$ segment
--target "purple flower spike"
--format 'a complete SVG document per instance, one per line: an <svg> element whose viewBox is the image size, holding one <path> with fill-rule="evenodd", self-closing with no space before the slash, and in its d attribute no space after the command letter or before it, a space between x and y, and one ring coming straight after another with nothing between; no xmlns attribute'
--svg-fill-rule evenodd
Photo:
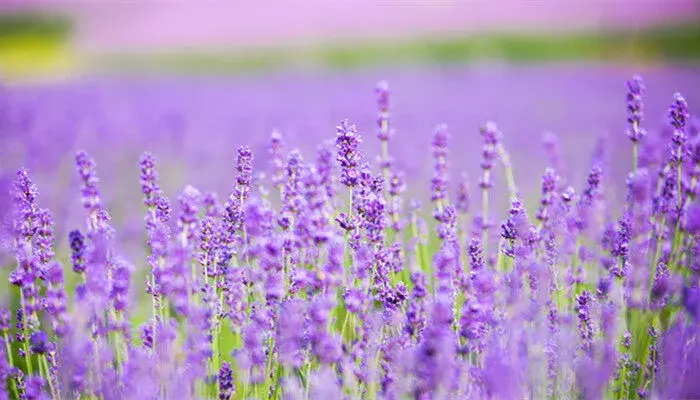
<svg viewBox="0 0 700 400"><path fill-rule="evenodd" d="M52 216L49 210L45 209L41 209L36 213L37 223L37 227L35 244L38 258L42 267L54 258L54 254L53 248L54 244L54 225Z"/></svg>
<svg viewBox="0 0 700 400"><path fill-rule="evenodd" d="M304 338L304 331L305 315L304 304L298 300L292 300L282 303L277 332L277 342L280 361L282 364L289 367L300 368L304 361Z"/></svg>
<svg viewBox="0 0 700 400"><path fill-rule="evenodd" d="M0 306L0 332L5 333L3 332L8 332L11 328L11 311L7 308L4 306Z"/></svg>
<svg viewBox="0 0 700 400"><path fill-rule="evenodd" d="M269 151L271 158L272 170L272 174L271 174L273 186L279 189L282 187L284 180L285 163L284 159L283 150L284 143L282 134L278 130L274 129L271 134L269 145Z"/></svg>
<svg viewBox="0 0 700 400"><path fill-rule="evenodd" d="M438 203L438 204L447 198L448 174L448 166L446 158L448 153L448 145L450 136L445 123L437 126L434 132L432 144L432 155L435 163L434 168L433 175L431 179L431 201Z"/></svg>
<svg viewBox="0 0 700 400"><path fill-rule="evenodd" d="M484 261L482 255L482 244L480 239L473 238L469 244L468 249L469 256L472 273L479 270L483 269L484 265Z"/></svg>
<svg viewBox="0 0 700 400"><path fill-rule="evenodd" d="M479 185L483 188L490 188L493 184L487 177L487 172L493 168L494 164L498 157L498 146L502 135L495 123L491 122L487 122L485 126L480 130L483 137L482 158L481 167L484 171L484 179L483 177Z"/></svg>
<svg viewBox="0 0 700 400"><path fill-rule="evenodd" d="M392 173L389 179L389 190L390 197L388 207L388 214L391 221L391 228L397 232L401 231L405 226L405 222L402 216L403 206L403 201L402 196L406 189L405 177L404 177L403 173Z"/></svg>
<svg viewBox="0 0 700 400"><path fill-rule="evenodd" d="M359 289L353 288L346 288L343 296L347 310L353 313L358 314L364 311L366 301L367 301L366 297L363 291Z"/></svg>
<svg viewBox="0 0 700 400"><path fill-rule="evenodd" d="M587 353L591 351L596 332L591 315L591 307L593 299L588 291L584 290L581 294L576 297L576 302L575 307L578 319L578 326L580 331L581 347Z"/></svg>
<svg viewBox="0 0 700 400"><path fill-rule="evenodd" d="M469 186L469 180L466 174L462 174L462 178L457 189L457 193L456 198L455 205L460 214L464 214L468 213L471 204L471 200Z"/></svg>
<svg viewBox="0 0 700 400"><path fill-rule="evenodd" d="M44 391L43 389L45 381L41 376L31 376L27 378L25 383L24 381L24 393L23 400L49 400L50 398Z"/></svg>
<svg viewBox="0 0 700 400"><path fill-rule="evenodd" d="M82 203L85 209L90 213L96 213L101 207L101 200L97 185L99 183L99 179L96 173L96 164L86 151L79 151L76 155L76 164L82 184Z"/></svg>
<svg viewBox="0 0 700 400"><path fill-rule="evenodd" d="M359 182L359 174L358 167L362 158L358 148L361 142L361 138L357 131L355 125L349 125L348 120L343 120L340 125L336 127L337 134L336 141L337 159L341 168L341 172L340 183L350 188L357 186Z"/></svg>
<svg viewBox="0 0 700 400"><path fill-rule="evenodd" d="M238 175L236 180L237 182L237 189L236 194L240 202L243 203L247 200L250 194L250 189L251 183L253 166L252 168L253 155L252 150L247 146L240 146L237 151L237 159L236 168Z"/></svg>
<svg viewBox="0 0 700 400"><path fill-rule="evenodd" d="M113 302L114 308L117 312L122 312L126 311L128 304L128 294L131 272L133 268L131 265L124 260L118 259L113 262L112 290L110 294L110 297Z"/></svg>
<svg viewBox="0 0 700 400"><path fill-rule="evenodd" d="M316 169L320 178L319 183L325 190L325 193L328 199L333 199L336 191L334 182L332 158L333 156L332 151L325 145L317 147Z"/></svg>
<svg viewBox="0 0 700 400"><path fill-rule="evenodd" d="M232 396L235 391L233 377L233 372L229 363L224 361L218 373L219 396L219 400L229 400Z"/></svg>
<svg viewBox="0 0 700 400"><path fill-rule="evenodd" d="M537 220L545 224L546 224L549 219L548 208L553 204L556 197L555 192L559 181L559 177L554 169L548 167L545 171L542 177L542 196L540 202L540 207L536 216Z"/></svg>
<svg viewBox="0 0 700 400"><path fill-rule="evenodd" d="M657 266L651 290L651 297L653 301L658 308L662 308L665 304L670 283L669 281L670 277L670 273L668 268L665 263L661 262Z"/></svg>
<svg viewBox="0 0 700 400"><path fill-rule="evenodd" d="M149 208L155 208L157 203L157 199L160 195L161 191L157 180L158 176L156 169L156 161L154 156L151 153L147 152L141 156L140 163L141 176L140 174L142 192L144 196L144 204Z"/></svg>
<svg viewBox="0 0 700 400"><path fill-rule="evenodd" d="M31 334L30 342L31 344L30 350L31 348L32 353L37 354L44 354L47 352L48 340L46 333L42 331L36 331Z"/></svg>
<svg viewBox="0 0 700 400"><path fill-rule="evenodd" d="M392 133L390 129L390 97L389 86L386 81L380 81L375 88L375 92L377 96L377 100L378 116L377 120L378 130L377 135L380 141L388 141Z"/></svg>
<svg viewBox="0 0 700 400"><path fill-rule="evenodd" d="M674 93L674 100L669 110L669 116L670 124L676 129L674 130L684 131L686 127L688 121L690 117L689 114L687 101L685 99L680 93Z"/></svg>
<svg viewBox="0 0 700 400"><path fill-rule="evenodd" d="M645 135L645 131L640 126L643 119L644 104L643 99L646 89L643 81L641 77L636 74L631 80L627 82L628 91L627 96L627 101L628 121L631 126L627 131L627 134L633 142L637 142Z"/></svg>
<svg viewBox="0 0 700 400"><path fill-rule="evenodd" d="M15 230L19 236L29 241L35 233L37 228L35 219L37 210L36 203L37 187L30 178L28 170L22 169L17 172L13 189L15 206L17 210L17 216L15 220Z"/></svg>
<svg viewBox="0 0 700 400"><path fill-rule="evenodd" d="M62 265L58 261L53 261L46 266L45 273L45 278L48 284L47 287L44 307L49 315L52 323L53 328L57 336L62 337L67 333L68 326L67 323L67 296L64 285L64 277Z"/></svg>
<svg viewBox="0 0 700 400"><path fill-rule="evenodd" d="M73 267L73 271L79 274L84 273L86 269L85 256L86 249L85 242L85 238L80 231L76 229L70 232L69 236L69 240L71 252L71 258Z"/></svg>
<svg viewBox="0 0 700 400"><path fill-rule="evenodd" d="M188 185L183 191L178 199L180 204L181 210L179 218L177 223L181 236L180 240L184 243L191 243L193 239L198 236L198 216L201 199L201 195L199 191L192 186Z"/></svg>

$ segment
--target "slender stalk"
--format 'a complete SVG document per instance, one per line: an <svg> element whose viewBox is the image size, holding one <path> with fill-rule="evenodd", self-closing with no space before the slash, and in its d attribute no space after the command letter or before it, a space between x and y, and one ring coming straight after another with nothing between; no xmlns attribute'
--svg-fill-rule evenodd
<svg viewBox="0 0 700 400"><path fill-rule="evenodd" d="M10 345L8 333L4 332L3 334L9 365L11 369L14 369L14 362L13 358L12 349ZM10 379L10 383L14 396L14 398L19 399L18 391L15 379Z"/></svg>
<svg viewBox="0 0 700 400"><path fill-rule="evenodd" d="M388 146L388 141L386 140L382 140L381 142L382 160L385 161L387 160L389 155ZM388 182L389 176L389 170L386 166L382 166L382 175L385 182ZM386 125L384 122L383 125L382 129L384 130L384 125Z"/></svg>
<svg viewBox="0 0 700 400"><path fill-rule="evenodd" d="M346 230L345 234L344 247L344 253L345 275L343 280L346 285L348 279L350 275L350 266L351 262L350 255L350 250L348 245L350 230ZM349 198L348 213L347 215L348 219L348 223L350 223L352 218L353 204L354 190L351 186L349 193Z"/></svg>
<svg viewBox="0 0 700 400"><path fill-rule="evenodd" d="M264 386L263 390L268 390L271 384L270 379L270 375L272 371L273 364L273 360L274 340L271 334L268 339L268 360L265 372ZM269 393L264 396L268 399Z"/></svg>
<svg viewBox="0 0 700 400"><path fill-rule="evenodd" d="M513 170L510 159L509 153L507 152L502 144L499 144L498 148L499 152L499 158L504 168L504 172L509 190L512 198L517 195L517 188L515 182Z"/></svg>
<svg viewBox="0 0 700 400"><path fill-rule="evenodd" d="M578 233L577 237L573 255L572 256L571 266L572 270L572 275L575 281L571 296L569 305L573 307L576 301L576 296L580 289L580 285L578 282L578 268L579 254L581 246L581 235Z"/></svg>
<svg viewBox="0 0 700 400"><path fill-rule="evenodd" d="M24 320L23 327L23 347L25 354L25 359L27 367L28 374L31 375L33 374L32 360L29 345L29 333L28 329L29 317L26 311L27 310L25 298L23 293L20 288L20 296L21 306L23 310L23 316Z"/></svg>
<svg viewBox="0 0 700 400"><path fill-rule="evenodd" d="M651 270L649 285L649 293L651 296L651 290L656 273L657 265L660 255L663 243L663 232L665 228L666 217L664 215L661 220L658 234L657 243L655 251L650 270Z"/></svg>
<svg viewBox="0 0 700 400"><path fill-rule="evenodd" d="M375 365L376 375L370 378L370 385L368 391L370 398L375 399L377 398L377 377L379 374L379 368L380 370L379 362L381 354L381 342L383 341L384 331L384 326L381 327L379 338L379 346L376 353L374 363L375 361Z"/></svg>
<svg viewBox="0 0 700 400"><path fill-rule="evenodd" d="M48 382L52 398L52 399L56 400L60 399L60 394L55 386L50 372L50 368L48 364L47 358L45 354L42 354L40 358L40 365L43 365L43 368L46 374L46 378Z"/></svg>
<svg viewBox="0 0 700 400"><path fill-rule="evenodd" d="M341 329L340 334L341 332L341 336L344 340L345 336L346 328L347 328L349 319L352 317L352 313L346 310L345 318L344 319Z"/></svg>
<svg viewBox="0 0 700 400"><path fill-rule="evenodd" d="M161 295L153 295L152 298L152 310L153 314L152 321L152 350L153 354L156 354L157 340L156 335L157 337L157 321L159 317L158 312L159 314L158 305L159 302L157 298ZM155 291L155 278L152 274L151 278L152 286Z"/></svg>
<svg viewBox="0 0 700 400"><path fill-rule="evenodd" d="M677 204L679 209L679 211L682 204L683 199L682 194L682 162L678 162L677 165L677 194L678 198L677 199ZM681 154L682 150L682 146L678 146L678 154Z"/></svg>

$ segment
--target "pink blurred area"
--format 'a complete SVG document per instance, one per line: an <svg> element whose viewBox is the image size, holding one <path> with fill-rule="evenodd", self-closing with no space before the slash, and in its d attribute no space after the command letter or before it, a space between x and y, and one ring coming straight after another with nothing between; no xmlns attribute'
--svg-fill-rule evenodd
<svg viewBox="0 0 700 400"><path fill-rule="evenodd" d="M592 0L586 1L564 0L355 0L349 1L303 0L159 1L85 1L77 2L25 0L20 2L0 2L1 12L29 9L63 13L73 18L76 29L76 44L80 50L91 52L152 51L194 48L217 48L235 46L259 46L296 43L315 43L336 40L359 40L371 38L386 38L399 39L410 36L469 34L499 31L543 31L619 29L638 29L652 25L699 18L700 14L700 0Z"/></svg>

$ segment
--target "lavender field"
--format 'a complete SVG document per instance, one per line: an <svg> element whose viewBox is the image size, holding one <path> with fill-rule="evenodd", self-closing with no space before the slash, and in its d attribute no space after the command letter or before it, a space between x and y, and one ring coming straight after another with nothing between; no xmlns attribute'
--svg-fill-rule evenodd
<svg viewBox="0 0 700 400"><path fill-rule="evenodd" d="M7 86L0 89L0 157L3 281L0 303L0 398L53 399L436 398L700 398L699 264L695 257L700 231L697 181L700 173L700 123L692 116L700 99L699 67L629 67L591 64L493 65L377 68L352 71L279 72L272 75L237 77L95 77L63 82Z"/></svg>

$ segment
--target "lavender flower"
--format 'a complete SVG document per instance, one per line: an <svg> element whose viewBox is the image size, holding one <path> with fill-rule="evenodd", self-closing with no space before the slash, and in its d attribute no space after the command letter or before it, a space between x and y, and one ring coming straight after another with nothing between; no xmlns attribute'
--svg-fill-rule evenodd
<svg viewBox="0 0 700 400"><path fill-rule="evenodd" d="M237 185L236 196L241 204L247 200L250 194L250 189L252 177L252 166L253 154L251 150L248 146L240 146L237 151L237 160L236 167L238 174L236 181Z"/></svg>
<svg viewBox="0 0 700 400"><path fill-rule="evenodd" d="M69 237L70 246L71 252L71 256L73 271L79 274L84 273L86 269L85 258L85 253L86 249L85 244L85 239L81 232L77 229L70 232Z"/></svg>
<svg viewBox="0 0 700 400"><path fill-rule="evenodd" d="M140 175L142 192L144 196L144 205L150 209L156 208L157 198L160 197L161 193L160 187L158 183L158 175L156 169L156 161L154 156L151 153L147 152L142 155L140 162L141 177Z"/></svg>
<svg viewBox="0 0 700 400"><path fill-rule="evenodd" d="M472 274L484 268L484 261L482 257L482 245L480 240L474 237L469 244L468 249Z"/></svg>
<svg viewBox="0 0 700 400"><path fill-rule="evenodd" d="M689 118L688 106L686 100L677 92L674 96L674 101L669 110L669 120L670 124L673 128L673 133L671 139L671 141L676 147L671 149L671 160L674 164L679 166L683 164L685 157L685 144L687 139L686 128L687 122Z"/></svg>
<svg viewBox="0 0 700 400"><path fill-rule="evenodd" d="M284 145L283 137L279 131L273 130L270 137L269 150L271 158L272 169L273 169L271 176L273 186L279 189L282 187L284 179L284 167L285 169L284 157L282 153L282 149Z"/></svg>
<svg viewBox="0 0 700 400"><path fill-rule="evenodd" d="M359 174L358 167L362 158L358 148L361 142L361 138L357 132L355 125L349 125L348 120L344 120L336 127L337 135L336 139L337 159L341 168L340 183L351 189L357 185L359 181Z"/></svg>
<svg viewBox="0 0 700 400"><path fill-rule="evenodd" d="M447 130L447 126L443 124L437 126L434 132L432 144L432 155L435 163L434 168L433 175L431 179L431 201L435 202L439 210L442 211L442 204L447 198L448 174L448 165L446 159L448 152L448 144L450 135Z"/></svg>
<svg viewBox="0 0 700 400"><path fill-rule="evenodd" d="M317 150L316 169L319 176L319 183L325 190L325 194L328 199L333 199L336 191L333 174L333 170L332 159L333 155L330 149L326 145L322 146L319 146Z"/></svg>
<svg viewBox="0 0 700 400"><path fill-rule="evenodd" d="M201 199L201 195L199 191L193 187L188 185L178 198L180 204L181 210L177 223L180 234L180 240L183 246L191 246L191 244L197 236L199 227L198 220L198 216Z"/></svg>
<svg viewBox="0 0 700 400"><path fill-rule="evenodd" d="M88 211L89 217L89 232L99 230L98 219L98 214L101 210L101 198L97 186L100 181L96 173L96 164L92 158L84 151L79 151L76 155L76 164L82 185L82 203L84 208Z"/></svg>
<svg viewBox="0 0 700 400"><path fill-rule="evenodd" d="M662 308L665 304L669 287L669 283L670 273L665 263L659 262L656 268L651 291L651 298L657 308Z"/></svg>
<svg viewBox="0 0 700 400"><path fill-rule="evenodd" d="M222 233L221 243L226 247L232 246L238 237L244 218L245 202L250 197L252 174L252 163L253 155L251 149L246 146L240 146L237 150L237 158L236 167L237 173L236 184L233 192L226 203L226 211L224 221L224 229Z"/></svg>
<svg viewBox="0 0 700 400"><path fill-rule="evenodd" d="M219 400L228 400L231 398L235 391L233 379L233 372L229 363L227 362L223 362L221 367L218 372L219 398Z"/></svg>
<svg viewBox="0 0 700 400"><path fill-rule="evenodd" d="M578 214L576 222L576 228L580 231L585 231L589 224L591 210L595 203L599 195L601 181L602 179L602 170L597 164L590 169L587 180L587 185L580 197L577 205L578 209Z"/></svg>
<svg viewBox="0 0 700 400"><path fill-rule="evenodd" d="M35 221L37 209L36 205L37 187L30 178L28 170L22 169L17 172L13 190L14 194L14 202L17 214L15 218L15 231L19 237L25 240L31 240L35 233L37 228L36 221Z"/></svg>
<svg viewBox="0 0 700 400"><path fill-rule="evenodd" d="M390 197L389 196L388 211L387 211L390 221L390 227L396 232L402 231L406 223L402 216L403 208L403 203L402 196L406 189L405 178L403 173L392 173L389 179L388 189Z"/></svg>
<svg viewBox="0 0 700 400"><path fill-rule="evenodd" d="M128 304L128 295L132 266L123 259L116 259L112 261L112 289L110 295L110 297L113 302L114 310L118 312L123 312L127 310Z"/></svg>
<svg viewBox="0 0 700 400"><path fill-rule="evenodd" d="M644 107L643 98L646 88L641 77L636 74L631 80L627 82L628 91L627 96L627 101L628 121L631 127L627 130L627 134L630 138L632 142L637 142L647 133L640 126L643 119L643 113Z"/></svg>
<svg viewBox="0 0 700 400"><path fill-rule="evenodd" d="M498 157L498 145L502 135L494 122L487 122L481 129L481 133L483 137L482 158L481 167L484 172L484 174L480 182L480 187L485 189L493 186L490 176L490 171L493 167L495 161Z"/></svg>
<svg viewBox="0 0 700 400"><path fill-rule="evenodd" d="M377 107L378 115L377 120L378 130L377 135L380 141L388 141L391 135L389 123L390 123L390 97L389 86L386 81L380 81L376 86L375 91L377 98Z"/></svg>
<svg viewBox="0 0 700 400"><path fill-rule="evenodd" d="M44 303L44 307L49 315L53 329L57 336L62 337L67 334L69 328L67 310L67 295L65 290L63 268L59 262L53 261L46 266L44 274L47 284Z"/></svg>
<svg viewBox="0 0 700 400"><path fill-rule="evenodd" d="M690 117L689 116L688 105L684 97L679 93L675 93L673 97L674 97L674 101L669 110L669 117L670 123L676 130L680 131L684 131L688 121Z"/></svg>
<svg viewBox="0 0 700 400"><path fill-rule="evenodd" d="M24 384L24 394L23 398L26 400L48 400L51 398L44 392L43 388L45 383L44 379L40 376L31 376L27 378Z"/></svg>
<svg viewBox="0 0 700 400"><path fill-rule="evenodd" d="M545 225L549 219L548 208L553 204L556 197L555 192L558 184L559 178L555 170L551 168L547 168L542 177L542 196L540 202L540 207L537 213L536 218Z"/></svg>
<svg viewBox="0 0 700 400"><path fill-rule="evenodd" d="M304 318L305 314L304 305L301 301L295 300L291 300L283 303L281 307L280 317L277 329L277 343L279 355L279 359L282 365L295 368L301 368L304 361Z"/></svg>
<svg viewBox="0 0 700 400"><path fill-rule="evenodd" d="M10 310L6 307L4 306L0 306L0 332L3 333L8 333L11 328L11 314Z"/></svg>
<svg viewBox="0 0 700 400"><path fill-rule="evenodd" d="M45 209L41 209L37 211L36 218L37 219L36 223L37 227L35 243L38 260L42 267L52 260L54 256L53 248L54 242L54 227L53 218L49 210Z"/></svg>
<svg viewBox="0 0 700 400"><path fill-rule="evenodd" d="M468 213L471 204L471 200L469 188L469 182L466 174L463 174L458 186L456 198L455 205L458 211L462 214Z"/></svg>
<svg viewBox="0 0 700 400"><path fill-rule="evenodd" d="M580 333L581 344L581 348L585 353L589 353L592 351L593 339L595 336L596 332L591 315L591 307L593 300L588 291L584 290L581 294L576 297L576 306L575 304L578 320L578 325Z"/></svg>
<svg viewBox="0 0 700 400"><path fill-rule="evenodd" d="M367 299L366 296L362 290L353 288L346 288L343 297L347 311L352 313L359 314L365 311Z"/></svg>
<svg viewBox="0 0 700 400"><path fill-rule="evenodd" d="M48 339L46 334L42 331L36 331L31 334L30 343L31 341L31 349L32 353L42 355L47 352Z"/></svg>

